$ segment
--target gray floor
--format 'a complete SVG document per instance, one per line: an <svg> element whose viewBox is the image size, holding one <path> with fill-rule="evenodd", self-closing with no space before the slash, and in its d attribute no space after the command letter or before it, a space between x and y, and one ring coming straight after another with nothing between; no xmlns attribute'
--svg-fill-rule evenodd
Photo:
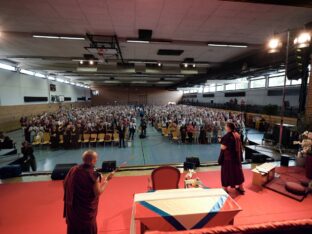
<svg viewBox="0 0 312 234"><path fill-rule="evenodd" d="M137 133L131 147L123 148L119 148L115 146L106 145L106 146L101 145L91 148L97 151L100 157L97 166L100 167L103 160L116 160L118 165L126 161L129 166L146 165L154 165L172 163L182 163L186 157L193 156L199 157L201 163L211 163L217 160L219 155L220 145L218 144L203 145L193 144L180 144L172 143L153 128L150 125L147 130L147 139L140 139ZM35 147L35 155L38 167L38 171L51 171L57 163L80 163L82 153L89 147L83 147L79 149L71 150L65 150L61 149L57 150L52 150L47 146ZM20 146L23 139L23 134L21 130L20 130L9 133L9 134L17 144L18 152L20 152ZM250 130L248 134L248 139L255 141L261 141L263 134L255 130Z"/></svg>

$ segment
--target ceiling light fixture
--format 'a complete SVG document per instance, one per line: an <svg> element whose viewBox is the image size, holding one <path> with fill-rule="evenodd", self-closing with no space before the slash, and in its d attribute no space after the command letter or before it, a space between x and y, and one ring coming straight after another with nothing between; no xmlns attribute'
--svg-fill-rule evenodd
<svg viewBox="0 0 312 234"><path fill-rule="evenodd" d="M247 48L248 46L249 45L237 44L230 44L214 43L208 43L208 46L213 47L221 47L236 48Z"/></svg>
<svg viewBox="0 0 312 234"><path fill-rule="evenodd" d="M89 63L90 65L94 65L94 61L92 60L90 60Z"/></svg>
<svg viewBox="0 0 312 234"><path fill-rule="evenodd" d="M6 64L0 63L0 68L3 69L11 71L16 71L16 67Z"/></svg>
<svg viewBox="0 0 312 234"><path fill-rule="evenodd" d="M309 46L311 41L311 37L310 33L306 32L303 32L297 36L294 40L294 45L298 47L296 48L302 48L307 47Z"/></svg>
<svg viewBox="0 0 312 234"><path fill-rule="evenodd" d="M55 81L57 79L55 77L51 76L47 76L47 79L50 80Z"/></svg>
<svg viewBox="0 0 312 234"><path fill-rule="evenodd" d="M24 69L20 69L20 73L33 76L35 73L32 71Z"/></svg>
<svg viewBox="0 0 312 234"><path fill-rule="evenodd" d="M168 40L151 40L150 43L153 44L169 44L173 42L169 40Z"/></svg>
<svg viewBox="0 0 312 234"><path fill-rule="evenodd" d="M141 64L146 63L144 61L132 60L128 61L129 64Z"/></svg>
<svg viewBox="0 0 312 234"><path fill-rule="evenodd" d="M118 80L107 80L102 83L112 83L110 84L119 83L121 82Z"/></svg>
<svg viewBox="0 0 312 234"><path fill-rule="evenodd" d="M142 81L138 80L139 81L131 81L131 83L136 84L143 84L147 83L147 81L143 81L142 79Z"/></svg>
<svg viewBox="0 0 312 234"><path fill-rule="evenodd" d="M156 61L147 61L133 60L129 60L128 63L132 64L130 63L137 64L158 64L156 65L160 64L162 64Z"/></svg>
<svg viewBox="0 0 312 234"><path fill-rule="evenodd" d="M186 68L189 66L187 65L189 64L185 63L182 65Z"/></svg>
<svg viewBox="0 0 312 234"><path fill-rule="evenodd" d="M80 60L79 63L82 64L83 64L83 60Z"/></svg>
<svg viewBox="0 0 312 234"><path fill-rule="evenodd" d="M269 53L274 53L279 52L280 47L281 49L282 44L281 40L279 38L275 37L271 38L268 42L267 46L268 50Z"/></svg>
<svg viewBox="0 0 312 234"><path fill-rule="evenodd" d="M85 40L85 38L83 37L67 36L50 35L39 35L35 34L31 36L35 38L50 39L57 39L72 40Z"/></svg>
<svg viewBox="0 0 312 234"><path fill-rule="evenodd" d="M194 68L197 66L194 64L191 66Z"/></svg>
<svg viewBox="0 0 312 234"><path fill-rule="evenodd" d="M83 37L78 37L64 36L60 36L59 39L70 40L85 40L85 38Z"/></svg>
<svg viewBox="0 0 312 234"><path fill-rule="evenodd" d="M39 73L35 73L35 76L41 78L45 78L47 77L43 74Z"/></svg>
<svg viewBox="0 0 312 234"><path fill-rule="evenodd" d="M175 82L169 81L159 81L155 83L159 84L172 84Z"/></svg>
<svg viewBox="0 0 312 234"><path fill-rule="evenodd" d="M55 36L43 35L33 35L34 38L38 38L51 39L59 39L59 36Z"/></svg>
<svg viewBox="0 0 312 234"><path fill-rule="evenodd" d="M65 80L60 78L56 78L56 81L63 83L65 82Z"/></svg>
<svg viewBox="0 0 312 234"><path fill-rule="evenodd" d="M162 65L159 61L158 66L159 67L163 66Z"/></svg>
<svg viewBox="0 0 312 234"><path fill-rule="evenodd" d="M129 39L128 38L127 43L140 43L147 44L151 42L149 41L141 40Z"/></svg>

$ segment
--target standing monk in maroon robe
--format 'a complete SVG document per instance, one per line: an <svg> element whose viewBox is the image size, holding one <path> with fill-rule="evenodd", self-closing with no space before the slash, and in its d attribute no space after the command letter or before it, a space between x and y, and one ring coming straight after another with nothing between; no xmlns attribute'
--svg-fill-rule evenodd
<svg viewBox="0 0 312 234"><path fill-rule="evenodd" d="M113 174L111 174L105 179L99 174L94 171L98 156L96 152L90 150L85 152L82 157L83 163L80 165L71 168L64 181L64 217L66 218L67 228L67 234L97 234L97 228L96 219L99 199L100 194L103 193L108 181L110 180Z"/></svg>
<svg viewBox="0 0 312 234"><path fill-rule="evenodd" d="M245 191L243 187L244 177L241 163L242 159L242 148L240 136L235 130L235 127L233 123L226 123L225 129L227 133L222 137L221 142L221 150L219 158L219 163L221 166L221 182L223 187L227 192L227 187L237 188L235 189L243 195Z"/></svg>

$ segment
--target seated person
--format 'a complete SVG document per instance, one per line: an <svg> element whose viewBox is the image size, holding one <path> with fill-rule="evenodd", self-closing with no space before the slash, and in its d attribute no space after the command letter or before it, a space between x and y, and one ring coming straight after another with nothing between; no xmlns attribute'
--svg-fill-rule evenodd
<svg viewBox="0 0 312 234"><path fill-rule="evenodd" d="M33 149L31 145L26 141L25 141L22 143L21 152L23 156L14 161L9 164L12 165L20 165L22 169L22 171L26 171L26 172L30 171L30 166L32 169L32 171L36 171L37 167L35 158L33 153Z"/></svg>
<svg viewBox="0 0 312 234"><path fill-rule="evenodd" d="M35 157L33 153L33 149L31 145L26 141L25 140L22 144L22 146L21 151L23 155L22 160L23 158L22 163L25 164L21 166L26 169L24 170L26 171L30 171L30 166L32 170L32 171L36 171L37 168L36 161Z"/></svg>
<svg viewBox="0 0 312 234"><path fill-rule="evenodd" d="M14 143L12 139L10 139L10 137L5 135L2 131L0 134L0 149L10 149L15 148Z"/></svg>

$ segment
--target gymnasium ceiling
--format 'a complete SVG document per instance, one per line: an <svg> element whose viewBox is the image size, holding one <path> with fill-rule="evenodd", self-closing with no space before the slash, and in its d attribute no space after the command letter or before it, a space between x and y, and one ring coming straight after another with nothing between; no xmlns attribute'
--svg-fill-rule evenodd
<svg viewBox="0 0 312 234"><path fill-rule="evenodd" d="M209 79L209 71L213 69L235 61L243 57L263 50L265 42L275 33L283 32L288 29L301 28L307 23L312 21L312 7L308 4L301 7L251 3L235 1L203 0L21 0L0 1L0 59L17 64L21 68L62 76L74 82L84 82L92 86L101 85L129 85L170 86L187 83L188 78L199 76ZM90 40L69 40L32 38L34 34L46 35L77 36L85 37L86 34L112 36L116 35L123 60L119 57L109 55L104 53L104 57L99 58L97 71L91 72L81 72L77 71L79 60L84 59L83 54L91 54L84 48L90 45ZM144 44L126 42L130 38L138 38L138 29L147 29L152 30L152 43ZM206 46L210 42L214 42L246 44L248 48L234 48L212 47ZM156 54L159 49L169 49L184 50L180 56L165 56ZM184 69L181 65L185 58L193 58L197 68ZM146 61L153 63L161 62L162 66L152 65L144 66Z"/></svg>

